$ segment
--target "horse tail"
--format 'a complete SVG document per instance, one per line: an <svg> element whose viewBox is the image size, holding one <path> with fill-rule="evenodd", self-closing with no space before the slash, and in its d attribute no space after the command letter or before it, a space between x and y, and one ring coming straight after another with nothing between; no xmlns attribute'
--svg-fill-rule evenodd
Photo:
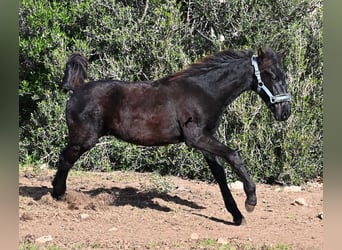
<svg viewBox="0 0 342 250"><path fill-rule="evenodd" d="M82 85L87 77L87 71L88 61L85 57L78 53L73 53L69 58L66 64L66 67L64 73L63 80L61 84L64 89L71 90L75 90L78 86Z"/></svg>

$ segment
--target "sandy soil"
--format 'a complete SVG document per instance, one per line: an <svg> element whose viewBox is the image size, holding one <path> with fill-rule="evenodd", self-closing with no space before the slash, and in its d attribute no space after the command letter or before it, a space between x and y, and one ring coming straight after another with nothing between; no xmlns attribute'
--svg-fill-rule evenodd
<svg viewBox="0 0 342 250"><path fill-rule="evenodd" d="M233 194L247 221L246 225L238 226L233 225L231 215L226 211L217 185L198 181L186 180L175 177L163 177L149 173L118 172L104 173L80 173L73 170L69 176L67 193L64 201L56 201L51 198L51 181L55 172L46 168L37 171L27 169L19 171L19 245L24 246L33 245L41 249L72 249L323 249L323 184L320 180L297 187L288 188L257 184L258 205L253 213L247 213L244 209L245 195L241 189L234 187Z"/></svg>

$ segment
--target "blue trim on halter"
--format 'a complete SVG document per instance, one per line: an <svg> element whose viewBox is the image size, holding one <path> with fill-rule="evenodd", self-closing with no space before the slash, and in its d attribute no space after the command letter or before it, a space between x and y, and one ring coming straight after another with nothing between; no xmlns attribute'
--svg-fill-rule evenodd
<svg viewBox="0 0 342 250"><path fill-rule="evenodd" d="M257 55L253 55L251 59L252 66L254 67L255 75L257 79L258 83L257 89L257 93L259 93L263 90L268 96L270 98L270 102L271 104L283 102L292 100L291 99L291 97L288 93L274 96L271 92L266 86L263 82L261 78L260 72L257 61L258 56Z"/></svg>

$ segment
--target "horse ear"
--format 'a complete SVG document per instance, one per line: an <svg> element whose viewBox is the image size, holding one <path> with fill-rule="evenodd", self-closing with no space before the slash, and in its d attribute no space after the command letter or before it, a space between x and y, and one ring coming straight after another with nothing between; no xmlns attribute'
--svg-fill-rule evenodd
<svg viewBox="0 0 342 250"><path fill-rule="evenodd" d="M285 50L283 49L281 49L278 53L277 51L277 55L280 61L281 60L282 60L286 54Z"/></svg>
<svg viewBox="0 0 342 250"><path fill-rule="evenodd" d="M257 60L259 65L263 65L265 57L265 54L262 48L259 48L258 51L258 55Z"/></svg>
<svg viewBox="0 0 342 250"><path fill-rule="evenodd" d="M258 58L263 59L264 55L264 52L262 48L259 48L258 51Z"/></svg>

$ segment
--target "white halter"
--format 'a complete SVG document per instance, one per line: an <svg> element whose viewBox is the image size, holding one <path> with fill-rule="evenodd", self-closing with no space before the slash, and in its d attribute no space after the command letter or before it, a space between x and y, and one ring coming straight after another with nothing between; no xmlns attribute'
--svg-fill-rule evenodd
<svg viewBox="0 0 342 250"><path fill-rule="evenodd" d="M257 91L260 95L260 93L262 90L269 96L270 100L270 104L278 103L282 102L289 101L291 100L291 96L287 93L279 95L274 96L271 92L266 86L263 82L261 78L260 71L258 66L257 59L258 57L255 55L253 55L251 59L251 61L255 71L255 75L257 79L258 83Z"/></svg>

